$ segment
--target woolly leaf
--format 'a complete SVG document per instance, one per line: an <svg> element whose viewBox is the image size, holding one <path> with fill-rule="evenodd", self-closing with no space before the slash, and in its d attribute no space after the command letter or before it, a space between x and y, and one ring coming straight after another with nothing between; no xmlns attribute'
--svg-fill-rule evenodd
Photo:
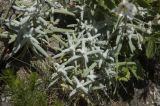
<svg viewBox="0 0 160 106"><path fill-rule="evenodd" d="M151 57L152 59L156 51L156 46L155 41L152 37L151 39L149 39L146 49L146 54L147 58L151 59Z"/></svg>

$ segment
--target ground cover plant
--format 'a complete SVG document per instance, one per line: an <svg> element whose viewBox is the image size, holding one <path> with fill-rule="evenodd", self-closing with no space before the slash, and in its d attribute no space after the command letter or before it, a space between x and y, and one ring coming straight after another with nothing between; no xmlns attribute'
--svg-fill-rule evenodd
<svg viewBox="0 0 160 106"><path fill-rule="evenodd" d="M37 91L38 85L35 90L31 91L29 96L34 96L34 93L38 92L39 96L36 98L44 101L44 105L54 105L58 104L63 105L91 105L106 106L108 103L116 98L120 99L124 96L128 97L129 100L134 94L134 88L139 81L146 82L146 86L150 80L155 83L156 78L158 78L158 69L160 68L155 69L159 63L159 40L160 34L159 30L160 26L160 0L31 0L27 1L23 0L12 0L5 3L8 3L7 9L2 9L2 14L0 19L1 23L1 28L0 39L4 44L3 50L1 54L0 67L1 74L2 79L1 82L4 83L3 77L5 77L3 73L7 70L11 70L16 74L20 71L24 71L20 76L24 74L32 74L33 71L39 74L39 76L36 81L42 80L43 86L40 91ZM18 105L15 103L19 103L16 98L13 103L17 106L19 106L26 103L22 102ZM19 90L19 88L14 89L10 86L12 96L12 90ZM22 79L22 85L25 85L25 81ZM4 84L9 85L10 81ZM27 104L33 101L28 100ZM30 76L29 81L33 78ZM25 106L33 106L29 104ZM33 85L28 85L29 88ZM129 87L133 88L128 90ZM120 93L124 90L123 94Z"/></svg>

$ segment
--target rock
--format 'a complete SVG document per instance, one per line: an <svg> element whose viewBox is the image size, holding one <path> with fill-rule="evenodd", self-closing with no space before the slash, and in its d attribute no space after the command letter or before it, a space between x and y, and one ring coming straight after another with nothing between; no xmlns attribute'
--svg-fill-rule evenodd
<svg viewBox="0 0 160 106"><path fill-rule="evenodd" d="M10 103L6 102L2 102L1 101L0 106L14 106Z"/></svg>

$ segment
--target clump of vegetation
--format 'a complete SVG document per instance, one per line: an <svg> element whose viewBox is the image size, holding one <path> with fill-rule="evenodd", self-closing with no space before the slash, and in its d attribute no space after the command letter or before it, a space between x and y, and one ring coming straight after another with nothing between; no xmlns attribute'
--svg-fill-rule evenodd
<svg viewBox="0 0 160 106"><path fill-rule="evenodd" d="M27 78L22 79L18 77L11 72L11 70L7 70L3 75L1 78L5 83L7 85L5 89L7 90L8 94L9 95L5 95L11 98L10 99L8 102L12 103L15 106L47 106L47 95L45 89L42 89L41 84L41 83L38 78L38 74L34 73L32 73L26 77Z"/></svg>
<svg viewBox="0 0 160 106"><path fill-rule="evenodd" d="M73 0L69 1L63 0L59 1L55 0L31 0L27 2L20 0L11 1L11 9L16 12L14 16L6 17L1 16L1 25L3 30L0 34L1 38L5 39L5 44L8 43L1 57L0 66L4 66L2 70L6 68L12 68L16 71L18 70L15 64L15 62L24 63L18 67L24 67L28 69L37 71L41 76L46 77L48 82L42 82L47 84L47 89L40 89L37 85L37 74L32 74L25 80L20 80L14 76L10 76L8 84L12 94L12 100L15 101L16 106L27 104L26 106L47 105L47 98L44 90L57 89L64 92L69 100L66 104L77 104L80 100L85 101L86 104L97 105L105 105L111 97L120 95L118 92L119 88L123 88L127 93L124 84L132 81L133 80L148 80L149 77L145 63L149 63L148 60L153 60L155 56L159 53L159 38L160 19L159 21L160 7L156 5L160 3L158 0L112 0L108 1L104 0ZM33 61L37 61L42 63L46 62L46 64L41 64L35 65ZM30 96L35 96L36 100L33 101L28 98ZM63 105L58 99L55 105L59 103ZM49 62L43 61L47 58ZM21 95L26 95L22 99ZM59 95L62 95L58 90Z"/></svg>

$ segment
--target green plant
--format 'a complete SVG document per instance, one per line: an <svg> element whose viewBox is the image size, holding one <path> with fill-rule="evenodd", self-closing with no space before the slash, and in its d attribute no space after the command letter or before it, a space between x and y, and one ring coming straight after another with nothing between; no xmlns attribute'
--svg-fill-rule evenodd
<svg viewBox="0 0 160 106"><path fill-rule="evenodd" d="M64 102L58 99L57 99L55 100L54 101L53 106L65 106L65 104L63 103Z"/></svg>
<svg viewBox="0 0 160 106"><path fill-rule="evenodd" d="M42 89L39 82L38 83L39 78L38 80L38 75L36 73L32 73L27 77L25 78L27 79L21 79L13 74L11 71L12 70L8 70L3 74L2 79L7 85L7 90L9 95L7 95L11 97L10 102L12 103L16 106L47 106L47 95L45 91L45 89Z"/></svg>

